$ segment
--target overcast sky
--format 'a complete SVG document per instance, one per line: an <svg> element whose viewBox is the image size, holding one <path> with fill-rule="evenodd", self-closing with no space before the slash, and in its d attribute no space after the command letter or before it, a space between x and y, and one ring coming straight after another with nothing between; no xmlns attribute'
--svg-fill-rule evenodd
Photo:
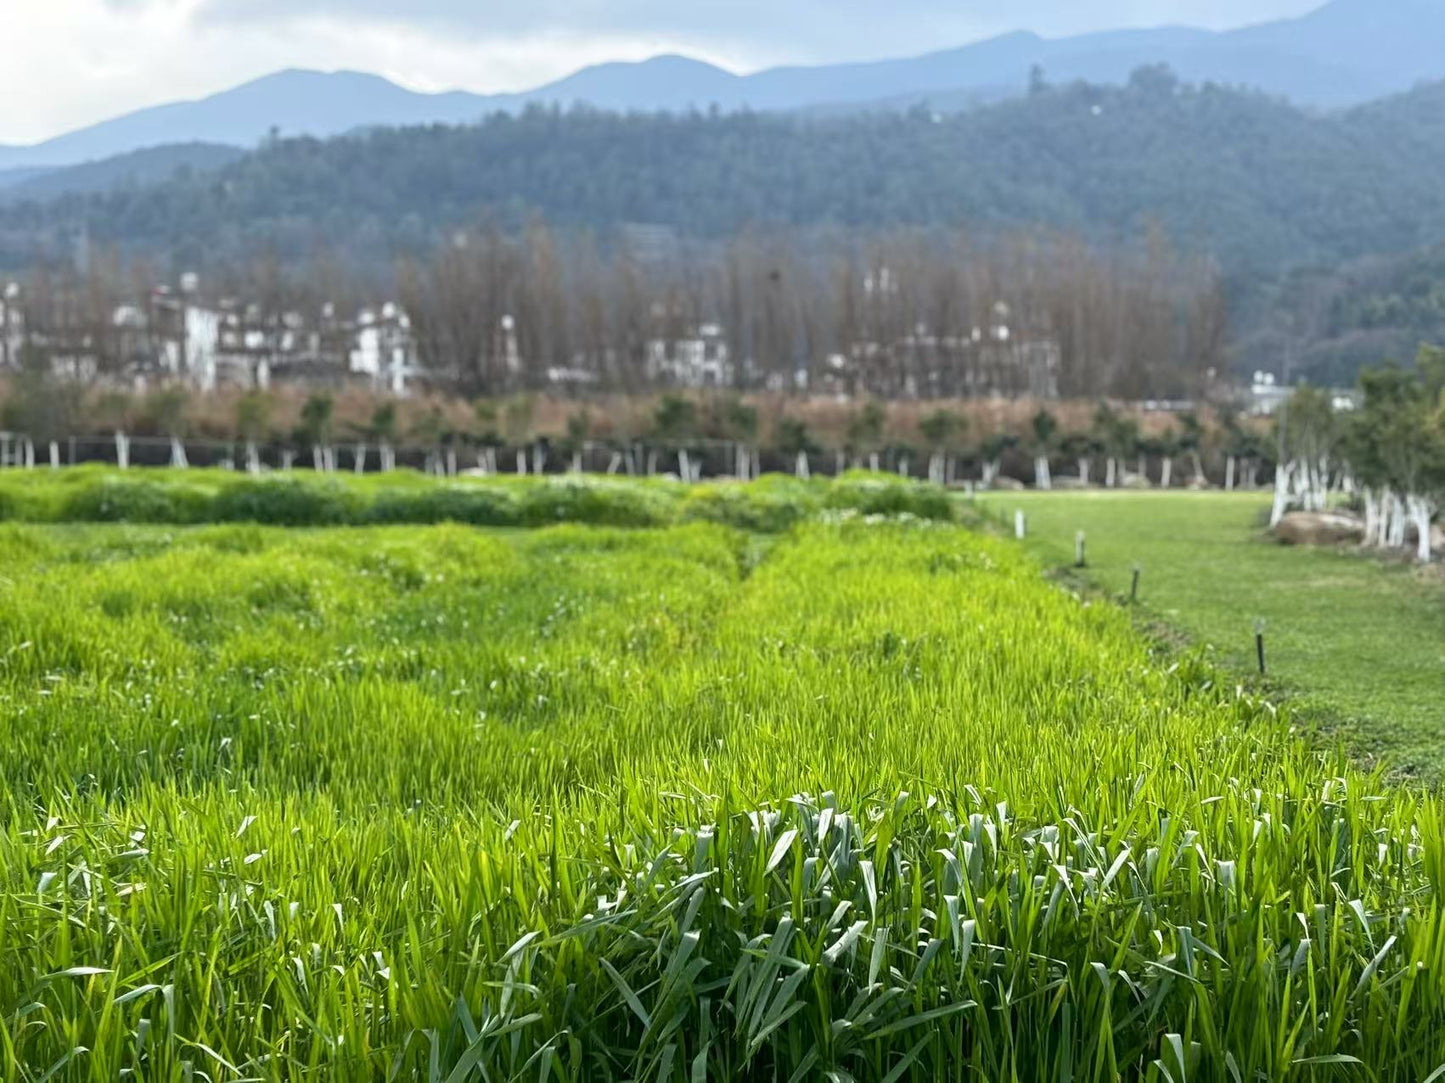
<svg viewBox="0 0 1445 1083"><path fill-rule="evenodd" d="M205 95L284 67L373 71L420 90L460 88L486 93L530 88L602 59L640 59L662 52L683 52L742 72L781 63L810 63L909 55L1022 28L1053 36L1117 27L1180 23L1221 28L1309 11L1323 0L0 0L0 143L32 142L148 105Z"/></svg>

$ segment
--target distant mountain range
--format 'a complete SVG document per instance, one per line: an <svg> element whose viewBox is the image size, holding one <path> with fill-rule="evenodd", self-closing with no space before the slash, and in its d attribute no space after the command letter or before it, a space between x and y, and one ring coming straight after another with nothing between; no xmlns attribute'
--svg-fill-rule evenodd
<svg viewBox="0 0 1445 1083"><path fill-rule="evenodd" d="M284 135L330 136L368 127L468 123L494 112L518 110L530 104L581 105L616 111L682 111L696 109L841 112L906 108L923 103L942 110L965 108L1023 93L1036 67L1051 81L1121 82L1138 66L1167 63L1185 80L1253 87L1309 107L1330 108L1357 104L1445 76L1445 3L1440 0L1334 0L1309 15L1222 32L1176 27L1096 33L1055 40L1024 32L909 59L774 69L743 76L686 57L666 56L638 63L603 63L527 93L487 96L465 93L423 94L406 90L378 76L351 72L283 71L201 100L168 104L134 112L33 146L0 146L0 189L34 179L40 172L170 144L254 146L275 130Z"/></svg>

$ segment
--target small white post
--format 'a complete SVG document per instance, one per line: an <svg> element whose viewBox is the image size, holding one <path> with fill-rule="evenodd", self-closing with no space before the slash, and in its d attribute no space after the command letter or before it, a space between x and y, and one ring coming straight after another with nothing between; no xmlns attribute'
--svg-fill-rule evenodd
<svg viewBox="0 0 1445 1083"><path fill-rule="evenodd" d="M1015 535L1018 540L1022 540L1026 538L1026 522L1025 513L1021 510L1016 510L1014 523L1015 527Z"/></svg>

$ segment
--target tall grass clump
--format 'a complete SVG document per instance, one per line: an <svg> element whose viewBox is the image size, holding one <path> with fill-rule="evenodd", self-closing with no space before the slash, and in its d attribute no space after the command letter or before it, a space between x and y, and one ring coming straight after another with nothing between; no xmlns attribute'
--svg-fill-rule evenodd
<svg viewBox="0 0 1445 1083"><path fill-rule="evenodd" d="M849 471L830 485L825 498L827 508L853 510L869 515L910 515L924 519L948 521L954 516L948 492L939 485L902 482L895 477L864 471Z"/></svg>
<svg viewBox="0 0 1445 1083"><path fill-rule="evenodd" d="M8 718L0 785L0 1054L16 1079L741 1079L1424 1080L1445 1063L1445 840L1439 803L1300 743L1285 718L1190 659L1164 665L1115 608L1084 604L1045 583L1017 548L939 522L858 517L796 525L759 559L744 535L715 523L626 530L577 525L495 533L453 526L290 532L259 527L1 529L0 688Z"/></svg>

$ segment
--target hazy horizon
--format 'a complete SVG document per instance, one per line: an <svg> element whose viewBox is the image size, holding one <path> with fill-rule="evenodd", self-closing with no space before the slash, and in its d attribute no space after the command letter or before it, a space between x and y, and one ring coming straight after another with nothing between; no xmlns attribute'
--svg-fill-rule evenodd
<svg viewBox="0 0 1445 1083"><path fill-rule="evenodd" d="M0 101L23 104L0 111L0 144L32 144L148 106L204 97L282 69L352 70L378 74L412 90L504 93L530 89L595 63L639 60L665 53L684 54L743 74L781 64L816 64L906 56L965 44L1021 29L1055 37L1093 31L1175 24L1222 29L1297 15L1321 6L1323 0L1095 0L1081 5L1063 0L1027 0L1000 12L977 0L938 13L926 0L900 0L884 25L878 25L875 8L859 0L833 0L820 12L821 0L796 0L783 6L751 0L673 5L651 1L539 0L482 5L456 0L287 0L38 0L3 0L0 25L22 48L11 50L0 72Z"/></svg>

